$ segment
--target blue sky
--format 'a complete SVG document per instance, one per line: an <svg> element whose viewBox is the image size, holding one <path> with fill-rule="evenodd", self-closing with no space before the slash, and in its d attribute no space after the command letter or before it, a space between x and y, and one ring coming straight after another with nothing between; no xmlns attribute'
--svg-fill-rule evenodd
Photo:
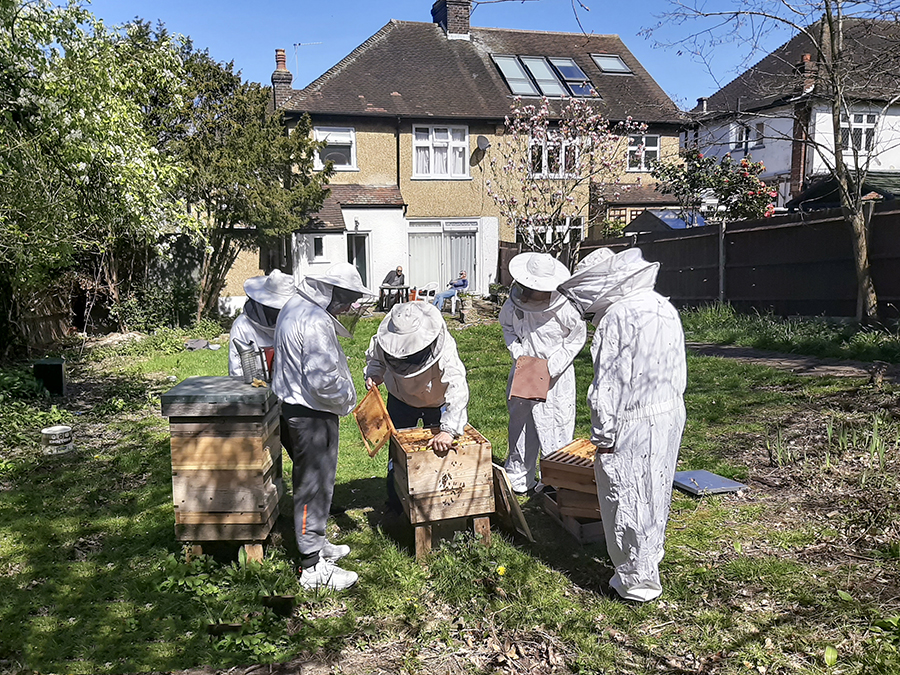
<svg viewBox="0 0 900 675"><path fill-rule="evenodd" d="M429 22L432 0L285 0L267 0L92 0L87 8L109 25L125 23L137 16L152 21L161 20L170 31L191 36L197 48L208 48L211 56L220 61L233 61L245 79L268 84L275 66L274 49L285 48L295 88L303 88L393 19ZM709 95L733 78L740 56L727 44L716 55L715 79L705 67L672 49L654 48L653 41L637 34L642 28L657 24L668 3L663 0L621 1L584 0L590 11L580 10L578 15L585 32L616 33L673 100L682 107L694 107L697 97ZM572 9L572 0L518 0L478 5L471 18L474 26L574 32L581 31ZM665 26L662 37L675 37L687 31L685 27Z"/></svg>

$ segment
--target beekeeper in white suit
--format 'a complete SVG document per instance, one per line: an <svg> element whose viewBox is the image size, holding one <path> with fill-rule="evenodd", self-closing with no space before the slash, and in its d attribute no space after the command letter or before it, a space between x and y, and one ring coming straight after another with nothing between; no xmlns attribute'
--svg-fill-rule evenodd
<svg viewBox="0 0 900 675"><path fill-rule="evenodd" d="M673 479L685 420L683 397L686 384L686 362L683 329L676 309L654 289L659 264L645 261L639 249L630 249L617 254L602 248L585 257L572 277L558 288L597 328L591 349L595 376L587 395L592 418L591 440L597 447L594 468L607 549L616 571L609 583L624 599L650 601L662 593L658 566L664 555L665 530L670 508Z"/></svg>
<svg viewBox="0 0 900 675"><path fill-rule="evenodd" d="M229 336L229 375L235 377L243 377L243 371L240 356L234 343L234 338L246 343L252 342L257 350L263 348L273 346L275 327L279 312L289 299L297 293L292 276L275 269L270 274L251 278L245 281L243 287L248 297L241 314L233 322Z"/></svg>
<svg viewBox="0 0 900 675"><path fill-rule="evenodd" d="M339 568L335 562L350 553L349 546L332 544L325 537L325 527L332 500L338 458L339 418L352 410L356 403L356 393L347 361L337 336L349 337L362 310L359 299L374 294L364 286L356 268L351 263L338 263L322 274L310 274L299 284L297 293L282 309L276 325L272 389L282 403L282 441L293 462L292 474L295 530L301 565L300 585L308 589L317 588L344 589L357 582L357 573Z"/></svg>
<svg viewBox="0 0 900 675"><path fill-rule="evenodd" d="M507 391L509 417L509 453L505 466L513 490L520 494L539 487L535 478L538 458L554 452L572 441L575 421L575 377L573 361L586 342L586 326L578 313L555 288L570 276L565 266L549 254L528 252L517 255L509 262L509 270L515 282L499 316L505 342L513 360ZM541 402L508 396L517 360L524 355L547 360L551 382L546 401Z"/></svg>
<svg viewBox="0 0 900 675"><path fill-rule="evenodd" d="M449 452L454 439L462 435L467 421L467 406L469 395L465 368L459 357L456 343L449 331L439 309L429 303L409 302L395 305L382 321L366 352L365 383L369 389L384 383L388 393L387 410L396 429L416 427L420 420L425 427L440 426L440 431L427 444L438 452ZM392 465L388 466L388 506L399 512L401 505L393 483Z"/></svg>

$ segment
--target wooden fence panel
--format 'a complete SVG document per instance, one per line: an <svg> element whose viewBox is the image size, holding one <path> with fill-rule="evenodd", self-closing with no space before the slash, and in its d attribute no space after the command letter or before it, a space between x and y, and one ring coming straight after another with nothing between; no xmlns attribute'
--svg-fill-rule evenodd
<svg viewBox="0 0 900 675"><path fill-rule="evenodd" d="M839 209L811 215L791 215L768 220L728 224L720 241L719 227L713 226L615 239L584 242L583 254L604 245L619 250L633 246L640 247L646 259L661 262L656 289L679 306L694 306L711 302L721 297L741 311L771 312L777 315L797 315L856 316L857 292L850 230ZM877 206L870 227L870 256L874 283L884 315L892 318L900 314L900 206L888 201ZM725 271L721 287L719 277L721 268Z"/></svg>

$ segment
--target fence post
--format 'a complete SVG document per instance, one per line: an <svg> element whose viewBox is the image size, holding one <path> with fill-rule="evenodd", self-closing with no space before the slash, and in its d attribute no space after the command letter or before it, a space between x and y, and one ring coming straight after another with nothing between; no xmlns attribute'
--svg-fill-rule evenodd
<svg viewBox="0 0 900 675"><path fill-rule="evenodd" d="M725 241L726 223L723 219L719 226L718 249L718 299L720 303L725 303L725 272L726 268L725 259Z"/></svg>

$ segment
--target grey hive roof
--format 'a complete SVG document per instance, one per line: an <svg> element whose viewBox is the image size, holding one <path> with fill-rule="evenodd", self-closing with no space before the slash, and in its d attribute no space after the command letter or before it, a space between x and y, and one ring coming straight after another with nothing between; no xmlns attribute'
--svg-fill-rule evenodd
<svg viewBox="0 0 900 675"><path fill-rule="evenodd" d="M490 54L506 54L573 58L589 78L602 99L598 104L607 117L618 120L631 116L646 123L676 123L681 120L678 109L616 35L594 35L481 28L470 28L471 40L449 40L440 26L432 23L392 21L305 89L296 91L282 107L288 112L308 112L314 114L364 115L414 118L501 120L508 114L513 97ZM603 74L591 58L591 53L619 55L633 72L634 76Z"/></svg>
<svg viewBox="0 0 900 675"><path fill-rule="evenodd" d="M823 67L818 63L823 59L816 43L827 44L821 32L821 25L818 21L807 30L816 39L815 43L807 34L799 33L720 89L707 99L707 111L713 115L718 112L751 111L766 108L804 95L804 76L799 73L799 66L804 54L810 54L815 87L806 93L813 96L829 97L831 91L826 79L816 77L815 71ZM847 73L845 81L847 95L858 100L885 100L895 96L900 85L900 27L894 22L848 18L844 20L844 67ZM699 104L693 112L701 112Z"/></svg>

